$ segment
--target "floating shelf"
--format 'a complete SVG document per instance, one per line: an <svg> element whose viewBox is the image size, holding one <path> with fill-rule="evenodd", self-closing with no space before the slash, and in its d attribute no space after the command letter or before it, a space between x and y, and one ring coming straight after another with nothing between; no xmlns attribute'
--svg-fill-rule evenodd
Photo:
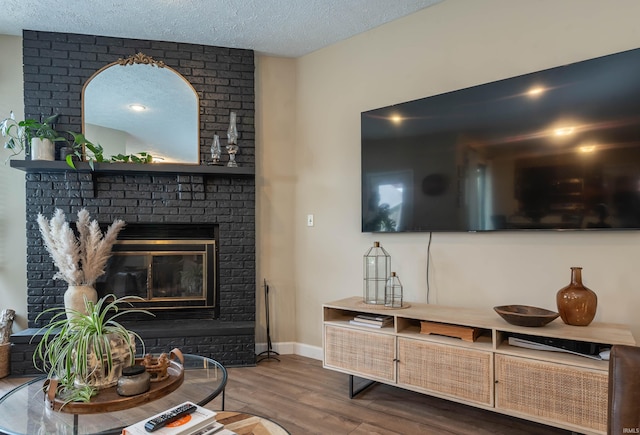
<svg viewBox="0 0 640 435"><path fill-rule="evenodd" d="M71 169L65 161L27 160L10 160L10 167L28 172L70 172L68 171L103 173L140 174L193 174L250 177L255 176L255 167L237 167L233 168L224 166L188 164L158 163L141 164L137 163L95 163L93 171L87 162L76 163L76 169Z"/></svg>

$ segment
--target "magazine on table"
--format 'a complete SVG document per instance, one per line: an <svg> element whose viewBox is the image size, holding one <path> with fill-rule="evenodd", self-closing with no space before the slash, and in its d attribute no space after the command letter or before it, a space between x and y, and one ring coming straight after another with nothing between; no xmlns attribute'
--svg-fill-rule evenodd
<svg viewBox="0 0 640 435"><path fill-rule="evenodd" d="M216 412L207 409L189 402L186 402L175 407L171 408L149 417L123 429L122 435L206 435L219 434L224 427L224 425L216 421ZM151 432L145 429L145 424L150 421L158 417L184 405L192 405L196 407L194 411L181 417L165 426Z"/></svg>

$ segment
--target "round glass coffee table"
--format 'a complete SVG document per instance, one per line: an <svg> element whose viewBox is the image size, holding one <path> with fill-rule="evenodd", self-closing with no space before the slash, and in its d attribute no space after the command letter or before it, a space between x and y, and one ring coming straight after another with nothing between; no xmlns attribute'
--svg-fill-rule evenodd
<svg viewBox="0 0 640 435"><path fill-rule="evenodd" d="M196 355L184 354L184 381L176 390L160 398L121 411L79 415L51 410L47 405L42 389L45 377L41 376L15 388L0 399L0 432L12 435L41 434L120 434L122 428L188 401L203 406L222 393L221 409L224 409L224 392L227 380L227 370L218 362L212 359Z"/></svg>

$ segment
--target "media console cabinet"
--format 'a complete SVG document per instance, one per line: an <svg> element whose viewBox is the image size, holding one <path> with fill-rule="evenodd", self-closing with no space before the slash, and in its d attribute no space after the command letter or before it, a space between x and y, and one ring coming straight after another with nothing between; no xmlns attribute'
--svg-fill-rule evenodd
<svg viewBox="0 0 640 435"><path fill-rule="evenodd" d="M415 303L404 309L390 309L364 304L360 296L323 304L323 367L358 377L392 385L497 412L585 434L606 434L607 419L608 362L567 353L536 350L508 345L508 338L514 334L567 340L571 343L608 346L616 344L635 345L635 341L628 327L618 324L593 323L586 327L566 326L559 317L544 327L520 327L509 324L491 309L470 309ZM439 335L420 333L422 321L474 329L479 336L473 341ZM392 315L393 324L380 328L353 325L349 322L357 314Z"/></svg>

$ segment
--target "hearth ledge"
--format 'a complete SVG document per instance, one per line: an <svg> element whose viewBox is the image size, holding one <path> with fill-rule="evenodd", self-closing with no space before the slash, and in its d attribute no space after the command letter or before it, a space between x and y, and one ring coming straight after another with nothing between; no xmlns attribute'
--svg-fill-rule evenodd
<svg viewBox="0 0 640 435"><path fill-rule="evenodd" d="M124 326L140 334L144 339L149 338L176 338L189 337L243 335L253 335L255 332L255 322L251 321L232 322L228 322L216 320L190 320L158 321L150 320L148 321L131 323L121 322ZM36 343L40 341L42 333L37 333L41 328L29 328L12 334L10 340L14 344L23 344Z"/></svg>

